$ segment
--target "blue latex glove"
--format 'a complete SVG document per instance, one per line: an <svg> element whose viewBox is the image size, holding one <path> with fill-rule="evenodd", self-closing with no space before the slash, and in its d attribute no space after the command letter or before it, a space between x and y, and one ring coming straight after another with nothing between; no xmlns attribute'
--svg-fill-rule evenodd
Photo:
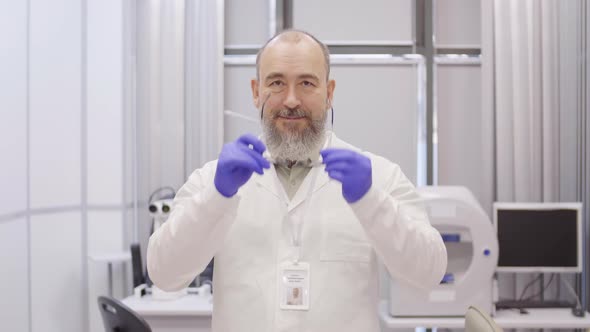
<svg viewBox="0 0 590 332"><path fill-rule="evenodd" d="M329 148L320 152L323 158L323 162L326 166L325 170L330 177L342 183L342 194L348 203L354 203L363 197L371 187L372 183L372 171L371 160L367 157L359 153L349 150L343 149Z"/></svg>
<svg viewBox="0 0 590 332"><path fill-rule="evenodd" d="M266 148L262 142L254 136L250 134L245 134L233 142L224 145L218 159L217 167L214 182L217 190L225 197L231 197L236 194L239 188L249 180L253 172L263 175L263 168L269 169L270 164L262 155Z"/></svg>

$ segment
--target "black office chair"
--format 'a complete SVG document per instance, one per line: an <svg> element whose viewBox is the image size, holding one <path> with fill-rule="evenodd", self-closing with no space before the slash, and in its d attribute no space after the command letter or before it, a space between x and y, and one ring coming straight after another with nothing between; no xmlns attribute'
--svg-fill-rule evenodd
<svg viewBox="0 0 590 332"><path fill-rule="evenodd" d="M151 332L152 330L145 320L132 310L116 299L110 297L100 296L98 300L99 309L101 313L106 332Z"/></svg>

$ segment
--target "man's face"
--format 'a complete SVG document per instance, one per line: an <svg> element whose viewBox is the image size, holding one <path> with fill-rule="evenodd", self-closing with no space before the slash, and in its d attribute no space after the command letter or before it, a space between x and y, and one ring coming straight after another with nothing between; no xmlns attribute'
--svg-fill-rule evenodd
<svg viewBox="0 0 590 332"><path fill-rule="evenodd" d="M253 80L252 87L254 102L257 108L261 109L264 103L263 126L277 136L281 136L283 140L302 141L309 135L319 130L323 131L323 125L332 99L335 83L326 79L327 74L323 54L320 46L308 37L305 37L297 43L291 41L275 40L269 44L261 56L259 66L259 81Z"/></svg>

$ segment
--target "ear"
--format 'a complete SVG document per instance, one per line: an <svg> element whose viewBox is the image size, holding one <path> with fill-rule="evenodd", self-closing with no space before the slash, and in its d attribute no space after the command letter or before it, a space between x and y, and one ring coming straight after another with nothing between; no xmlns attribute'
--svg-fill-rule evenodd
<svg viewBox="0 0 590 332"><path fill-rule="evenodd" d="M254 79L252 79L251 82L251 87L253 99L254 106L258 109L259 108L260 98L259 89L259 85L258 80Z"/></svg>
<svg viewBox="0 0 590 332"><path fill-rule="evenodd" d="M335 84L336 86L335 80L330 80L327 85L327 108L331 108L334 96Z"/></svg>

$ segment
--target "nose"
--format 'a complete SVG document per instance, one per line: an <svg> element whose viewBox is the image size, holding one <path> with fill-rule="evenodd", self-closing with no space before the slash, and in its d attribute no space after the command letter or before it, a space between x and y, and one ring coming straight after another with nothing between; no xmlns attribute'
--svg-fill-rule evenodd
<svg viewBox="0 0 590 332"><path fill-rule="evenodd" d="M299 98L297 95L296 90L294 86L290 86L286 91L286 95L283 101L283 105L287 108L290 109L294 109L299 107L301 103Z"/></svg>

